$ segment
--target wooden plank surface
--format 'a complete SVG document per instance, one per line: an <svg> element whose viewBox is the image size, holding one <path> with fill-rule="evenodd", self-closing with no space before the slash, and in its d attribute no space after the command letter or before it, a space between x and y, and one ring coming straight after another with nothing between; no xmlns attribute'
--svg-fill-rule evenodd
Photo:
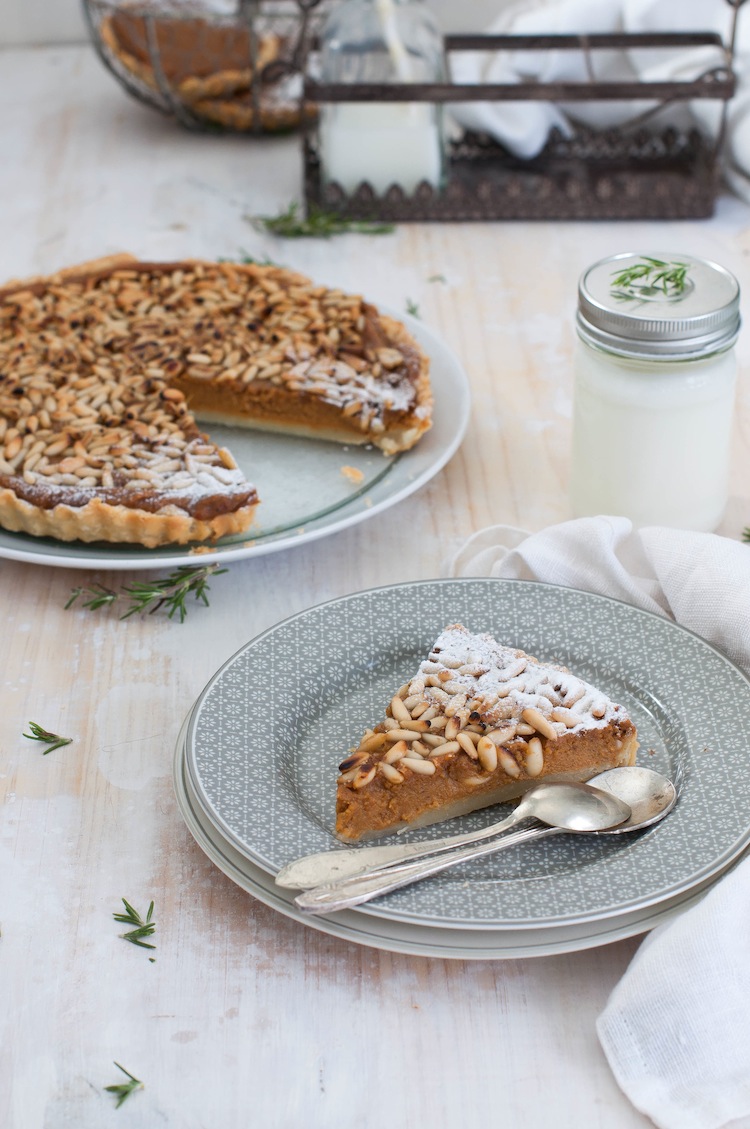
<svg viewBox="0 0 750 1129"><path fill-rule="evenodd" d="M0 277L23 276L125 249L145 258L262 254L402 311L410 300L466 366L475 399L470 429L461 451L431 484L393 509L338 535L283 553L238 562L212 585L210 609L196 608L182 626L157 616L120 622L112 613L63 608L73 586L108 576L0 560L0 629L3 693L0 714L0 1125L12 1129L102 1129L110 1125L188 1129L365 1129L508 1125L638 1129L649 1124L619 1092L595 1038L594 1021L639 944L638 938L580 953L531 960L447 961L379 952L333 938L283 917L240 890L203 856L181 819L172 792L171 762L179 725L208 678L245 641L292 612L362 588L444 574L447 559L477 528L501 521L533 530L566 518L572 388L571 361L576 283L581 270L597 257L627 249L687 252L718 260L749 285L750 215L744 203L722 197L714 220L692 223L405 226L389 237L283 241L259 234L244 217L275 213L300 194L298 142L191 135L127 99L87 48L0 51L4 159L0 164ZM750 334L739 341L741 372L733 451L732 498L723 529L734 537L750 519ZM142 909L155 899L157 958L120 940L112 916L123 896ZM31 719L75 739L49 756L21 736ZM116 1060L146 1083L119 1112L103 1087L119 1081Z"/></svg>

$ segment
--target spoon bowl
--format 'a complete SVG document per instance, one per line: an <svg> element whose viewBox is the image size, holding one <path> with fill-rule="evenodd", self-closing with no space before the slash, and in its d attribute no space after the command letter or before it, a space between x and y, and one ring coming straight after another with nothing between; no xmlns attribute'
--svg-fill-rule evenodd
<svg viewBox="0 0 750 1129"><path fill-rule="evenodd" d="M611 789L604 789L584 783L558 781L540 783L525 793L514 810L514 822L533 817L550 827L568 831L583 832L603 831L621 825L629 820L632 814L631 805Z"/></svg>
<svg viewBox="0 0 750 1129"><path fill-rule="evenodd" d="M607 770L592 779L590 784L615 796L630 806L631 814L627 820L615 827L602 829L601 834L619 834L642 829L657 823L671 811L677 800L677 792L673 783L660 773L642 766L631 766Z"/></svg>

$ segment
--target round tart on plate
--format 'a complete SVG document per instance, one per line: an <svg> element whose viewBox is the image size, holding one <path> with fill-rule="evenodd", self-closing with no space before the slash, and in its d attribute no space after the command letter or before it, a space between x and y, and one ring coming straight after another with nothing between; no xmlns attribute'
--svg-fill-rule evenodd
<svg viewBox="0 0 750 1129"><path fill-rule="evenodd" d="M430 426L432 405L428 359L403 325L356 296L321 286L290 270L274 266L209 262L149 263L119 255L72 268L53 276L10 283L0 290L0 525L7 529L66 540L132 542L148 546L205 541L248 530L260 497L238 468L230 451L216 445L199 428L196 419L356 444L373 444L389 455L411 448Z"/></svg>

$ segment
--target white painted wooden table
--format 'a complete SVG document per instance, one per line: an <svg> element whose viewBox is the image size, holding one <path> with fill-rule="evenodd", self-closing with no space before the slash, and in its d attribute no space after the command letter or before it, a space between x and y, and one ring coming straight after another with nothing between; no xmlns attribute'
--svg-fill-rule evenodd
<svg viewBox="0 0 750 1129"><path fill-rule="evenodd" d="M450 554L477 528L500 521L535 529L566 518L573 316L577 275L593 259L621 249L678 249L719 260L735 272L750 294L750 211L726 197L710 222L678 223L404 226L392 237L282 242L258 234L243 217L277 211L300 193L300 163L296 142L190 135L126 98L85 47L0 51L3 153L0 169L0 278L37 273L123 249L148 259L263 254L401 309L409 299L463 360L476 397L470 433L453 462L424 491L356 528L301 548L236 564L213 584L210 609L195 608L183 626L158 617L119 622L112 614L63 609L72 586L98 578L93 574L0 561L0 645L3 693L0 714L0 1125L8 1129L155 1129L328 1129L519 1126L529 1129L637 1129L650 1124L618 1090L595 1037L594 1021L639 944L636 939L577 954L524 961L450 962L388 954L336 940L281 916L235 887L201 853L180 818L172 791L171 760L180 722L209 677L244 641L295 610L369 586L440 575ZM750 519L750 333L739 344L742 367L734 440L733 493L723 530L734 537ZM123 895L141 909L155 899L157 959L121 940L112 917ZM74 738L74 743L47 756L21 736L30 719ZM146 1082L120 1111L102 1087L120 1081L114 1060Z"/></svg>

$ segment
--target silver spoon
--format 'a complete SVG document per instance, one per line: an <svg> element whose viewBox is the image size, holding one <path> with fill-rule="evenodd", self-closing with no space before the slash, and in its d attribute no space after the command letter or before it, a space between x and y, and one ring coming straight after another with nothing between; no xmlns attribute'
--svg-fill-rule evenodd
<svg viewBox="0 0 750 1129"><path fill-rule="evenodd" d="M676 789L667 778L649 769L633 766L609 770L592 779L590 791L600 791L622 800L632 809L630 816L614 825L587 828L557 825L527 828L487 843L454 851L446 857L425 859L384 866L335 883L330 883L297 897L295 901L301 909L313 913L325 913L355 905L463 861L501 850L508 846L558 833L565 830L586 831L602 834L614 834L641 829L659 821L671 810L677 799ZM443 840L409 845L423 850L423 854L449 848L437 845L448 843L452 840ZM484 834L496 834L498 827L509 826L508 820L484 830ZM468 837L454 836L452 841L466 842ZM523 799L527 798L546 785L540 785ZM354 851L333 853L352 854L363 852ZM566 785L572 788L588 787L579 785ZM514 811L517 816L523 800ZM555 784L547 784L546 788L555 788Z"/></svg>
<svg viewBox="0 0 750 1129"><path fill-rule="evenodd" d="M623 824L603 830L600 834L618 834L645 828L663 819L673 808L677 800L677 792L673 783L666 777L651 769L636 765L611 769L599 774L590 780L590 784L610 793L631 806L631 816Z"/></svg>
<svg viewBox="0 0 750 1129"><path fill-rule="evenodd" d="M555 831L596 831L623 823L631 816L630 806L609 793L586 784L570 782L542 782L528 790L510 817L497 827L508 827L533 816ZM354 905L447 868L459 862L498 851L507 842L507 838L461 847L439 856L407 861L374 870L306 891L294 900L298 907L312 913L328 912Z"/></svg>
<svg viewBox="0 0 750 1129"><path fill-rule="evenodd" d="M280 870L275 879L277 886L298 890L307 889L402 862L425 857L493 837L533 814L520 803L508 817L483 829L427 841L334 849L305 856L288 864ZM667 814L676 800L676 792L670 780L650 769L634 766L607 770L590 780L589 784L610 792L627 803L635 811L625 823L602 833L617 833L643 827ZM508 846L527 839L530 833L527 829L505 838ZM534 826L531 830L533 838L547 831ZM654 812L654 821L648 817Z"/></svg>

